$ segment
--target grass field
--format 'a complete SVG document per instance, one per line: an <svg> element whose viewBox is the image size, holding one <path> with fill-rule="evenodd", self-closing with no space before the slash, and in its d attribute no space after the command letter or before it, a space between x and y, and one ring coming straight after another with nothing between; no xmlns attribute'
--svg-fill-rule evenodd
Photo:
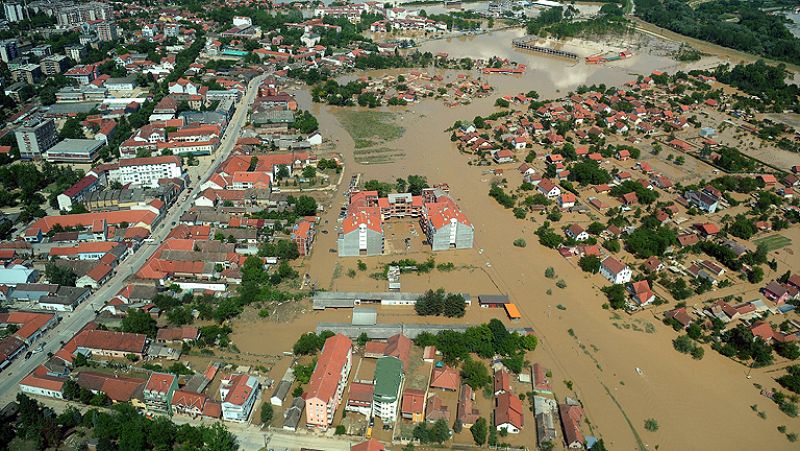
<svg viewBox="0 0 800 451"><path fill-rule="evenodd" d="M763 243L768 249L768 251L772 251L788 246L792 244L792 240L784 236L776 234L764 237L754 240L755 245L760 245Z"/></svg>
<svg viewBox="0 0 800 451"><path fill-rule="evenodd" d="M354 150L354 156L357 163L364 164L384 164L393 162L405 156L405 153L399 150L393 149L386 147L374 147L372 148Z"/></svg>
<svg viewBox="0 0 800 451"><path fill-rule="evenodd" d="M405 129L396 123L396 114L387 112L369 111L340 110L335 113L336 117L354 140L356 149L362 149L377 146L377 145L397 139L403 135Z"/></svg>

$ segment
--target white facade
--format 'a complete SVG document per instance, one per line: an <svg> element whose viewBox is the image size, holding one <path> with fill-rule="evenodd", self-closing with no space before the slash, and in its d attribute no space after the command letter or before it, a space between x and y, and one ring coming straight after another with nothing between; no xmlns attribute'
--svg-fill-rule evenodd
<svg viewBox="0 0 800 451"><path fill-rule="evenodd" d="M511 434L516 434L520 432L520 429L510 423L505 423L498 425L496 428L498 432L503 431L501 430L506 429L507 432Z"/></svg>
<svg viewBox="0 0 800 451"><path fill-rule="evenodd" d="M600 274L610 281L615 284L622 284L629 283L632 278L632 272L629 266L625 265L623 269L616 271L611 270L607 265L601 263Z"/></svg>
<svg viewBox="0 0 800 451"><path fill-rule="evenodd" d="M50 390L34 386L26 385L20 383L19 386L21 392L30 395L40 396L53 398L58 399L63 399L63 395L61 391Z"/></svg>
<svg viewBox="0 0 800 451"><path fill-rule="evenodd" d="M15 2L6 2L3 4L4 10L4 16L8 22L18 22L24 20L24 12L23 5L19 2L13 1Z"/></svg>
<svg viewBox="0 0 800 451"><path fill-rule="evenodd" d="M223 379L220 388L220 396L223 400L222 405L222 414L224 420L241 422L247 422L258 394L259 386L258 380L254 376L240 375L235 375L227 379ZM244 392L248 391L249 395L243 400L238 399L237 394ZM231 397L237 399L228 399L230 393L233 393Z"/></svg>
<svg viewBox="0 0 800 451"><path fill-rule="evenodd" d="M183 172L181 166L175 162L164 162L160 163L150 163L138 165L125 164L115 169L110 170L108 176L108 180L112 182L117 181L124 185L129 184L148 187L157 187L159 179L168 178L181 178Z"/></svg>

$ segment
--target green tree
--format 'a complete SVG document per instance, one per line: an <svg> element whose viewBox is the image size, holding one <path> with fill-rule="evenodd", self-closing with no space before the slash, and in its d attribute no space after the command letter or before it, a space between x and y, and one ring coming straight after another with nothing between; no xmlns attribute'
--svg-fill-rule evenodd
<svg viewBox="0 0 800 451"><path fill-rule="evenodd" d="M481 361L468 359L462 364L461 375L463 382L470 386L475 390L479 390L491 384L492 378L487 368Z"/></svg>
<svg viewBox="0 0 800 451"><path fill-rule="evenodd" d="M626 294L624 286L620 284L616 284L602 288L602 290L606 295L608 300L611 307L615 309L621 309L625 307L626 301Z"/></svg>
<svg viewBox="0 0 800 451"><path fill-rule="evenodd" d="M262 424L266 426L270 424L273 418L273 406L268 402L264 402L261 408L260 417Z"/></svg>
<svg viewBox="0 0 800 451"><path fill-rule="evenodd" d="M585 255L579 259L579 265L583 271L588 272L595 274L599 272L601 263L600 259L596 256L589 255Z"/></svg>
<svg viewBox="0 0 800 451"><path fill-rule="evenodd" d="M142 334L146 335L151 338L155 338L158 329L156 320L151 317L148 313L140 310L131 310L123 319L121 323L121 328L123 332Z"/></svg>
<svg viewBox="0 0 800 451"><path fill-rule="evenodd" d="M487 435L487 422L485 418L479 417L475 422L470 428L473 438L475 442L478 446L482 446L486 443Z"/></svg>
<svg viewBox="0 0 800 451"><path fill-rule="evenodd" d="M448 293L444 299L443 306L443 312L444 316L449 317L453 317L460 318L465 315L465 302L464 298L461 294L453 293Z"/></svg>
<svg viewBox="0 0 800 451"><path fill-rule="evenodd" d="M450 430L447 423L442 419L436 421L433 425L430 430L430 441L432 442L441 444L447 441L450 437Z"/></svg>
<svg viewBox="0 0 800 451"><path fill-rule="evenodd" d="M296 215L301 216L312 216L316 214L317 210L317 203L315 199L309 196L302 195L298 197L295 202L294 207L294 211Z"/></svg>
<svg viewBox="0 0 800 451"><path fill-rule="evenodd" d="M47 263L45 266L45 275L50 283L65 286L69 286L74 287L76 283L77 277L73 270L65 266L60 266L54 263Z"/></svg>

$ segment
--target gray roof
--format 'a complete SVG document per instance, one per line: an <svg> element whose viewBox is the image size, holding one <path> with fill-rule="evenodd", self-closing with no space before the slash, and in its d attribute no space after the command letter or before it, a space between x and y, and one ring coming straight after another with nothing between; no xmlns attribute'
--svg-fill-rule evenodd
<svg viewBox="0 0 800 451"><path fill-rule="evenodd" d="M257 112L252 114L251 117L252 122L256 124L283 123L290 123L294 121L294 114L292 111L284 110L271 110L273 111Z"/></svg>
<svg viewBox="0 0 800 451"><path fill-rule="evenodd" d="M129 83L136 84L136 77L130 76L126 77L111 78L107 79L105 83L106 85L111 84L118 84Z"/></svg>
<svg viewBox="0 0 800 451"><path fill-rule="evenodd" d="M401 334L413 339L423 332L428 332L436 334L444 330L452 330L458 332L464 332L470 327L478 326L475 324L471 325L457 324L388 324L364 325L356 325L348 323L318 323L316 330L317 333L327 330L331 331L335 333L340 333L354 339L358 337L361 333L366 333L372 339L377 340L386 339L397 334ZM525 334L532 330L525 328L508 329L511 332L517 332L521 334Z"/></svg>
<svg viewBox="0 0 800 451"><path fill-rule="evenodd" d="M376 324L377 320L377 311L373 308L360 307L358 308L354 308L352 318L352 324L357 325L372 325Z"/></svg>
<svg viewBox="0 0 800 451"><path fill-rule="evenodd" d="M62 115L72 113L89 113L99 105L99 102L77 102L75 103L64 103L51 105L48 109L48 113L52 115Z"/></svg>
<svg viewBox="0 0 800 451"><path fill-rule="evenodd" d="M69 139L69 138L61 141L49 149L48 152L53 154L62 152L79 153L84 153L89 154L102 147L104 143L100 140L88 139Z"/></svg>
<svg viewBox="0 0 800 451"><path fill-rule="evenodd" d="M271 398L278 398L282 402L287 395L292 385L292 381L281 380L273 393Z"/></svg>
<svg viewBox="0 0 800 451"><path fill-rule="evenodd" d="M298 397L293 399L292 403L285 413L285 419L283 423L283 429L296 429L299 423L305 404L304 400L300 397Z"/></svg>
<svg viewBox="0 0 800 451"><path fill-rule="evenodd" d="M504 304L509 303L509 297L506 295L478 295L479 304Z"/></svg>

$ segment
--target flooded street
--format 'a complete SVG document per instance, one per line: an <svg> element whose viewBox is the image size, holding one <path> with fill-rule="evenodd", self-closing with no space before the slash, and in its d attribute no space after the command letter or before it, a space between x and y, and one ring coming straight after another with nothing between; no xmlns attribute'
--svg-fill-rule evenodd
<svg viewBox="0 0 800 451"><path fill-rule="evenodd" d="M492 113L497 96L537 90L543 99L560 95L582 84L604 83L615 86L654 69L671 71L710 66L716 61L710 57L686 66L665 56L637 53L632 59L607 65L593 65L541 56L511 49L511 39L521 36L522 30L509 30L490 35L425 42L422 51L447 52L451 56L506 57L529 66L523 77L489 77L496 93L467 105L450 108L433 99L409 106L377 109L395 113L405 135L385 145L405 152L404 158L385 164L367 165L354 163L354 141L336 118L336 108L313 103L307 90L294 91L301 108L310 110L319 120L321 131L345 160L344 181L361 172L364 180L376 179L387 182L416 173L427 177L429 183L449 183L452 195L475 226L474 249L435 253L437 263L452 262L457 268L449 272L435 271L425 275L402 275L403 291L422 291L428 288L471 293L506 293L520 309L524 319L509 326L534 328L541 344L529 359L552 369L554 387L558 396L579 396L595 433L605 439L607 448L619 450L758 449L792 449L775 425L792 423L771 401L759 395L754 383L771 386L771 375L754 369L751 381L745 377L748 369L711 351L699 362L674 351L671 341L676 335L649 312L624 318L600 307L605 301L598 288L607 283L598 276L589 276L551 250L540 247L533 233L543 219L519 220L488 196L491 179L480 167L467 166L468 157L459 153L446 131L455 121ZM313 254L302 263L301 273L308 273L319 288L330 290L386 291L386 282L369 278L384 263L404 257L425 260L429 252L362 258L369 268L349 278L347 271L356 268L357 259L339 259L335 252L337 215L346 183L326 206L320 227L329 233L317 235ZM308 308L293 321L257 321L234 333L234 340L241 351L274 354L286 351L301 333L313 330L317 322L349 321L351 311L311 312ZM423 322L412 310L380 309L378 322ZM472 306L461 323L476 323L504 315ZM577 40L573 50L584 56L597 51ZM661 429L648 433L642 425L647 418L657 419ZM755 404L769 416L767 421L758 419L750 406ZM524 238L528 244L525 249L511 245L515 238ZM543 277L547 266L555 268L557 279ZM568 283L564 290L554 287L558 278ZM566 381L574 382L575 394L568 391Z"/></svg>

